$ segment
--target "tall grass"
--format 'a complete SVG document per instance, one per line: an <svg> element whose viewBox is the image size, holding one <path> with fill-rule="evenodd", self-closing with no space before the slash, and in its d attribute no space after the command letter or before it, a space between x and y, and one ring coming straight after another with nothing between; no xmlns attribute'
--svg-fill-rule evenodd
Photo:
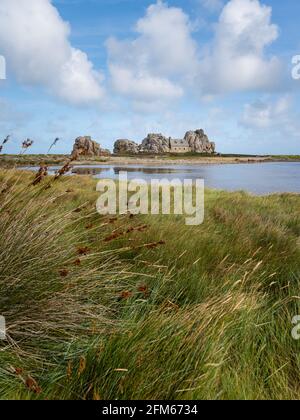
<svg viewBox="0 0 300 420"><path fill-rule="evenodd" d="M92 384L92 391L87 394L88 399L100 394L101 398L136 399L299 399L299 343L291 337L292 319L299 311L300 250L299 245L300 229L299 196L288 194L276 195L268 197L253 197L244 193L207 192L206 197L206 217L203 226L191 228L185 226L183 218L174 216L144 217L138 221L148 224L149 228L141 238L137 233L132 240L136 247L128 252L127 258L134 261L139 270L152 275L144 285L148 291L147 297L138 292L135 283L128 291L132 294L124 301L120 316L124 330L110 338L97 355L89 352L87 367L80 382L75 375L71 377L70 388L86 394ZM138 248L138 244L148 243L164 240L166 244L155 249ZM123 246L131 244L126 237L119 237L118 244ZM164 270L168 271L168 276L163 278Z"/></svg>
<svg viewBox="0 0 300 420"><path fill-rule="evenodd" d="M0 376L1 398L100 399L294 399L300 398L299 381L300 344L291 337L292 318L300 313L299 300L300 258L300 195L286 194L255 198L242 192L232 193L206 191L206 213L204 225L196 227L186 227L182 216L127 216L104 219L92 211L97 197L94 181L84 177L61 179L49 189L42 189L49 182L45 179L38 188L28 187L33 176L14 172L8 182L6 173L1 175L2 184L12 184L12 190L6 190L0 209L0 289L0 308L8 316L9 343L2 344Z"/></svg>
<svg viewBox="0 0 300 420"><path fill-rule="evenodd" d="M6 318L7 328L7 341L0 342L0 349L2 362L0 370L0 383L8 374L23 386L27 379L31 368L39 376L44 369L50 371L59 358L63 357L67 349L79 342L83 351L87 342L95 336L100 337L113 331L115 327L114 312L114 298L121 289L121 282L128 277L125 264L121 263L115 251L94 249L89 239L89 231L82 227L94 213L93 208L86 203L83 215L77 202L69 199L71 193L67 181L63 180L55 191L47 182L37 187L32 186L32 175L10 171L0 173L0 314ZM102 234L100 225L98 233L100 239Z"/></svg>

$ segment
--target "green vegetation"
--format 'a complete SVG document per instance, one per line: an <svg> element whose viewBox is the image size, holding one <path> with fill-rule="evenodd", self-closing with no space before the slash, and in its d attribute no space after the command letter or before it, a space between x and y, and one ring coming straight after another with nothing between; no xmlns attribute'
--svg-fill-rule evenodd
<svg viewBox="0 0 300 420"><path fill-rule="evenodd" d="M300 155L291 155L261 156L234 154L218 154L214 155L208 154L186 153L188 154L180 154L152 155L148 154L132 155L113 155L110 157L81 157L79 160L85 164L120 163L125 160L134 163L136 163L137 159L140 161L147 161L155 163L173 162L185 160L192 162L199 160L199 162L208 163L247 163L248 161L252 163L259 162L300 162ZM25 154L23 155L0 155L0 168L9 168L27 166L34 166L45 165L50 166L63 165L69 157L68 155L44 155L46 154L34 155Z"/></svg>
<svg viewBox="0 0 300 420"><path fill-rule="evenodd" d="M270 156L274 159L284 161L300 161L300 155L273 155L275 156Z"/></svg>
<svg viewBox="0 0 300 420"><path fill-rule="evenodd" d="M60 165L64 164L66 160L71 156L67 155L53 155L51 154L47 155L43 154L33 155L26 154L22 155L18 154L19 155L0 155L0 167L11 168L16 167L29 166L50 165ZM84 160L91 161L94 163L100 163L108 161L105 157L94 157L92 158L84 158Z"/></svg>
<svg viewBox="0 0 300 420"><path fill-rule="evenodd" d="M14 171L0 171L0 315L6 315L8 327L8 341L1 341L0 399L299 399L300 342L291 339L292 318L300 313L299 298L300 272L300 196L292 193L258 198L241 192L206 191L206 210L205 223L197 227L186 227L182 216L120 216L115 218L101 217L93 211L97 197L94 180L84 177L61 178L56 181L46 178L36 187L30 186L35 175Z"/></svg>
<svg viewBox="0 0 300 420"><path fill-rule="evenodd" d="M29 155L25 154L21 155L20 154L16 155L0 155L0 167L4 167L27 166L37 166L43 163L47 165L60 165L66 160L67 156L65 155L46 155L42 154L38 155Z"/></svg>

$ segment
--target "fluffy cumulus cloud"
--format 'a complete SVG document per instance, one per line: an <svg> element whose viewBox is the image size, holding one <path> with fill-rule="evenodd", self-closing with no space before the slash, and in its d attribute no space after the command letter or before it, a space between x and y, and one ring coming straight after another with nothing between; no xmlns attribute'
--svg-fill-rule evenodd
<svg viewBox="0 0 300 420"><path fill-rule="evenodd" d="M191 35L192 26L188 17L180 8L169 7L164 3L159 1L147 9L146 15L137 22L136 27L137 36L132 40L121 41L114 38L109 39L107 43L109 58L109 64L113 87L118 93L123 94L138 100L154 100L158 99L169 100L181 97L184 93L183 86L193 77L197 67L197 46Z"/></svg>
<svg viewBox="0 0 300 420"><path fill-rule="evenodd" d="M262 4L257 0L231 0L224 6L215 29L215 37L209 49L205 53L201 63L200 75L202 87L210 93L216 93L251 90L276 90L281 71L280 61L275 57L266 57L266 48L277 39L279 32L278 27L272 23L272 8Z"/></svg>
<svg viewBox="0 0 300 420"><path fill-rule="evenodd" d="M180 8L171 6L159 0L147 8L145 15L136 22L134 36L130 39L122 39L110 38L106 44L108 56L108 73L113 91L140 104L168 104L188 94L205 97L231 92L254 91L269 91L278 89L281 70L279 58L267 56L267 48L277 39L279 32L278 27L272 23L272 9L264 5L258 0L230 0L225 3L221 0L197 0L211 10L221 10L210 42L201 40L201 34L194 34L195 26L190 17ZM86 53L72 46L69 39L70 27L62 18L50 0L0 0L0 51L6 58L9 72L13 72L19 82L29 85L38 85L46 88L48 92L73 104L86 104L101 99L103 95L103 75L95 70ZM196 21L200 16L191 16Z"/></svg>
<svg viewBox="0 0 300 420"><path fill-rule="evenodd" d="M103 92L101 84L102 78L101 74L95 71L86 54L80 50L72 47L69 40L70 28L68 24L63 21L56 8L52 5L51 0L0 0L0 49L7 62L9 71L13 72L19 82L29 85L38 85L46 88L48 92L61 98L73 104L85 104L102 98Z"/></svg>
<svg viewBox="0 0 300 420"><path fill-rule="evenodd" d="M230 0L223 6L221 1L209 0L201 0L202 4L212 10L221 9L218 21L214 28L214 34L211 42L203 43L195 41L191 19L180 8L170 7L161 0L149 7L144 17L137 22L136 27L137 36L133 39L124 41L113 38L108 40L109 66L113 88L120 94L139 100L174 99L182 96L190 90L204 96L252 90L262 90L269 91L277 89L282 68L278 58L266 56L266 48L275 41L279 34L278 27L272 23L272 9L264 5L258 0Z"/></svg>

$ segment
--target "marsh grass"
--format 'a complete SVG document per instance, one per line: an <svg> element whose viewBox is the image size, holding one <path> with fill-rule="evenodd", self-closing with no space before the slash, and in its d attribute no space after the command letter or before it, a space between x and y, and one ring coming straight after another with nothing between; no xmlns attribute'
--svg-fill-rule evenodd
<svg viewBox="0 0 300 420"><path fill-rule="evenodd" d="M5 316L7 325L7 340L0 342L2 364L0 370L0 383L8 375L15 375L22 387L28 378L16 372L29 370L33 368L34 374L39 375L45 369L50 369L55 361L65 353L66 349L80 341L82 345L91 337L109 334L115 329L114 310L114 299L121 287L122 280L133 274L127 274L126 264L122 263L114 251L94 248L89 239L89 231L82 227L95 212L87 199L84 208L84 214L78 213L78 203L75 196L70 201L66 182L61 182L56 190L52 186L45 191L43 183L37 188L31 184L32 175L9 171L0 174L0 301L1 315ZM100 228L98 232L99 238L103 235Z"/></svg>
<svg viewBox="0 0 300 420"><path fill-rule="evenodd" d="M196 227L186 227L182 216L125 216L102 218L93 211L96 202L95 181L84 177L62 178L46 190L42 188L49 180L43 180L38 188L28 187L34 175L13 171L10 176L4 171L0 176L5 192L0 205L0 308L8 316L9 340L1 349L0 385L2 398L55 399L300 399L299 379L300 343L291 339L292 318L299 313L300 245L300 195L286 194L263 197L255 197L242 192L233 193L206 191L206 212L204 225ZM34 379L40 389L35 387L28 377Z"/></svg>

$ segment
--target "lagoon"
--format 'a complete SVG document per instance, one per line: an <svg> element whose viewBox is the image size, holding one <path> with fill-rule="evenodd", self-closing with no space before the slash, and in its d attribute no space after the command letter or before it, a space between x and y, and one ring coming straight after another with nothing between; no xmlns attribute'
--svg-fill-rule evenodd
<svg viewBox="0 0 300 420"><path fill-rule="evenodd" d="M210 164L188 165L119 165L113 164L107 165L103 164L97 165L74 165L71 175L89 175L95 178L117 178L120 172L128 172L128 180L137 179L142 179L148 181L152 179L166 179L170 180L177 179L181 180L188 179L205 179L205 187L216 189L231 191L236 191L243 190L256 195L265 195L275 193L283 193L287 192L300 193L300 162L270 162L266 163L240 164ZM51 167L48 174L54 174L58 167ZM37 170L37 167L27 167L21 169L32 170Z"/></svg>

